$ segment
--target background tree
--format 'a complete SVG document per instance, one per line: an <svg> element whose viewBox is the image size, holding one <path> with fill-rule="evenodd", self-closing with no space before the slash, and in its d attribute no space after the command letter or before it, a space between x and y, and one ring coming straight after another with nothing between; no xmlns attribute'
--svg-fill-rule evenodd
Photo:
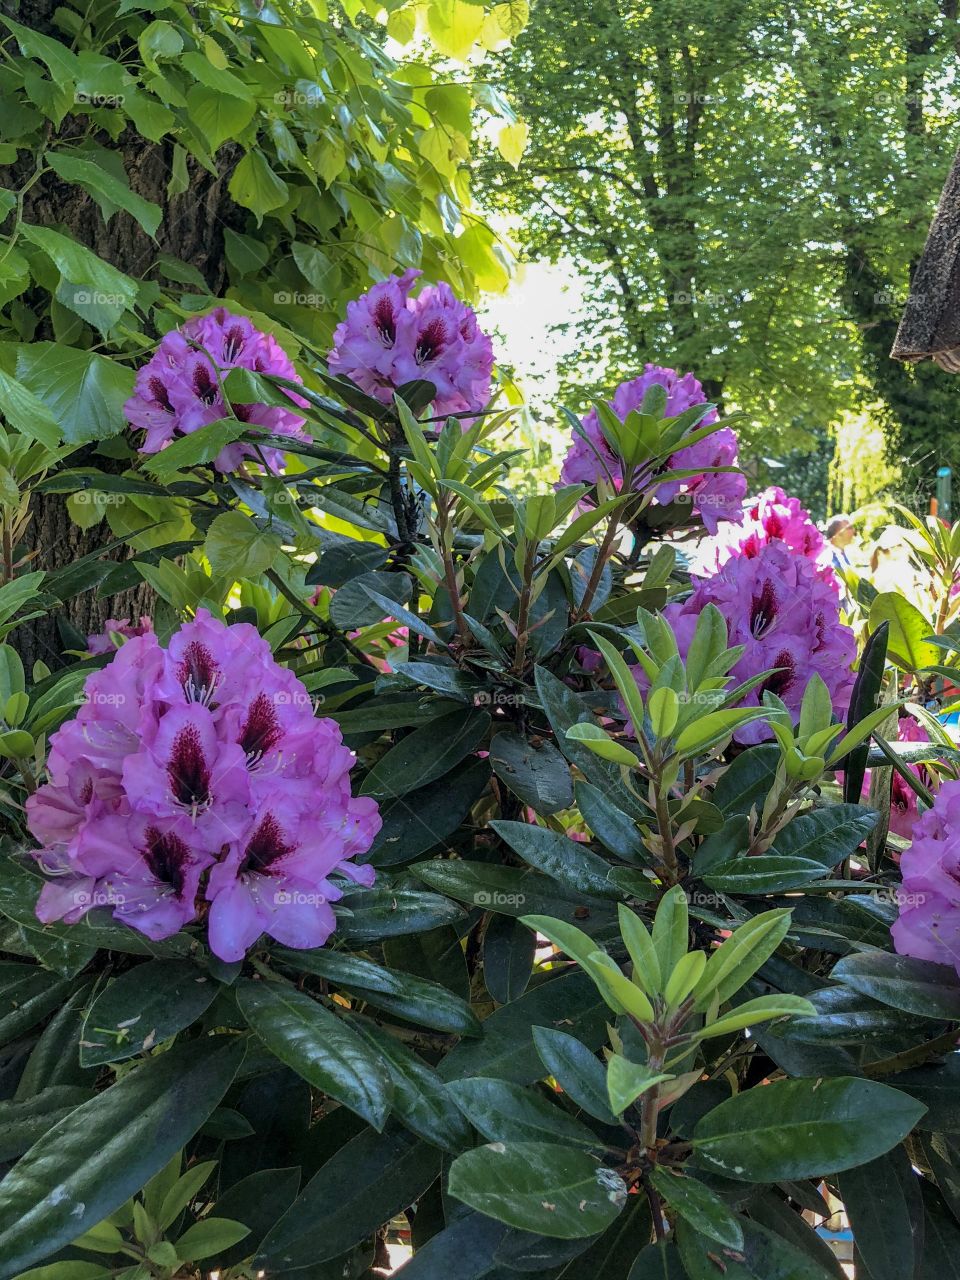
<svg viewBox="0 0 960 1280"><path fill-rule="evenodd" d="M769 455L772 427L780 449L804 442L804 429L817 428L864 401L882 401L899 451L927 473L950 453L956 388L935 368L905 369L887 360L904 292L955 144L958 110L947 92L955 74L956 6L912 0L891 13L886 5L832 3L783 8L756 0L646 6L623 0L601 0L587 12L571 0L534 4L530 24L498 66L499 83L515 98L531 128L529 155L517 172L494 158L483 169L484 197L517 219L527 256L572 259L583 280L584 340L567 380L596 388L649 358L696 369L710 391L746 408Z"/></svg>
<svg viewBox="0 0 960 1280"><path fill-rule="evenodd" d="M389 10L389 31L397 42L410 41L420 13L425 33L443 55L465 58L477 40L502 45L523 21L519 5L470 6L466 23L457 0L432 0L429 6L286 3L264 6L200 3L56 5L51 0L0 5L0 117L4 142L0 153L0 408L8 425L31 434L45 422L45 442L74 449L73 467L108 455L120 471L132 453L119 439L134 370L162 332L221 297L282 339L287 350L316 363L325 353L346 301L389 272L417 266L467 297L505 285L508 265L491 232L473 208L462 166L470 153L474 98L468 77L414 58L400 65L382 51L384 30L367 14ZM5 575L25 553L48 572L100 554L108 539L140 532L141 551L188 536L178 509L129 492L68 507L58 494L34 493L25 531L14 481L4 497ZM137 612L138 595L116 598L112 588L127 580L104 559L90 572L101 577L101 592L61 599L25 642L25 658L50 658L73 633L97 630L109 614ZM512 119L504 100L487 93L488 111L509 129Z"/></svg>

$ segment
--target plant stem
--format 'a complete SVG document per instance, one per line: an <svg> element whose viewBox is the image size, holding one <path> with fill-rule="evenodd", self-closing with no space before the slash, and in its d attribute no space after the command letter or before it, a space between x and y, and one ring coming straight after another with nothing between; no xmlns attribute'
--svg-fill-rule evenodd
<svg viewBox="0 0 960 1280"><path fill-rule="evenodd" d="M662 861L668 873L671 887L679 882L679 867L674 842L667 794L659 778L652 779L656 795L655 811L661 843L661 851Z"/></svg>
<svg viewBox="0 0 960 1280"><path fill-rule="evenodd" d="M656 1160L657 1130L661 1086L659 1082L643 1092L641 1100L640 1144L646 1151L651 1160ZM664 1047L657 1038L649 1046L647 1066L652 1075L662 1072L665 1055Z"/></svg>
<svg viewBox="0 0 960 1280"><path fill-rule="evenodd" d="M473 643L473 637L463 613L463 607L457 577L456 567L454 562L448 509L444 500L438 505L437 520L441 558L443 563L445 584L450 600L454 622L463 647L470 647Z"/></svg>
<svg viewBox="0 0 960 1280"><path fill-rule="evenodd" d="M526 653L532 592L532 579L537 547L536 542L531 542L524 563L523 580L519 597L516 646L513 670L518 674L522 673Z"/></svg>

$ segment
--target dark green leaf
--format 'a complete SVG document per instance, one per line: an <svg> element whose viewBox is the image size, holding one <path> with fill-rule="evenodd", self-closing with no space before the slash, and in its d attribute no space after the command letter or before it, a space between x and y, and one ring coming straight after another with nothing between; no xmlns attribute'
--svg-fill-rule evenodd
<svg viewBox="0 0 960 1280"><path fill-rule="evenodd" d="M487 788L491 770L487 761L468 757L444 777L442 787L431 785L380 805L380 814L383 823L367 858L377 868L394 866L429 852L446 840L458 829Z"/></svg>
<svg viewBox="0 0 960 1280"><path fill-rule="evenodd" d="M368 773L361 788L361 793L380 799L405 795L448 773L462 760L480 746L488 730L490 718L486 711L456 711L412 732L386 753Z"/></svg>
<svg viewBox="0 0 960 1280"><path fill-rule="evenodd" d="M375 1047L390 1073L394 1088L392 1114L415 1134L430 1143L452 1153L461 1151L472 1144L473 1137L469 1126L433 1068L429 1067L420 1057L385 1030L367 1021L355 1023L359 1033Z"/></svg>
<svg viewBox="0 0 960 1280"><path fill-rule="evenodd" d="M844 1077L823 1080L783 1080L736 1095L707 1114L696 1126L693 1143L699 1166L733 1179L756 1182L799 1179L852 1168L880 1156L903 1140L922 1116L925 1108L907 1095L882 1083L854 1078Z"/></svg>
<svg viewBox="0 0 960 1280"><path fill-rule="evenodd" d="M859 662L859 669L851 696L846 723L848 732L880 705L890 625L885 621L869 635ZM843 786L843 800L848 803L858 803L862 792L870 741L869 736L867 740L852 750L842 762L844 771Z"/></svg>
<svg viewBox="0 0 960 1280"><path fill-rule="evenodd" d="M601 1232L619 1215L627 1197L627 1187L613 1170L602 1167L587 1155L554 1144L539 1142L498 1142L464 1153L452 1163L449 1176L449 1194L481 1212L518 1228L564 1239L579 1238Z"/></svg>
<svg viewBox="0 0 960 1280"><path fill-rule="evenodd" d="M648 855L641 841L637 823L628 815L614 805L600 789L579 779L575 785L576 803L587 825L601 843L616 856L630 862L647 862Z"/></svg>
<svg viewBox="0 0 960 1280"><path fill-rule="evenodd" d="M555 1141L592 1151L602 1150L603 1145L590 1130L554 1103L550 1102L539 1090L485 1077L454 1080L447 1087L459 1108L478 1132L489 1142L530 1141Z"/></svg>
<svg viewBox="0 0 960 1280"><path fill-rule="evenodd" d="M78 1106L92 1097L92 1088L64 1085L55 1085L27 1099L0 1101L0 1162L4 1163L17 1159L57 1123Z"/></svg>
<svg viewBox="0 0 960 1280"><path fill-rule="evenodd" d="M597 1049L605 1039L606 1007L592 983L582 972L568 972L537 986L518 1000L499 1009L483 1022L484 1035L480 1041L463 1041L444 1059L438 1071L442 1079L451 1080L472 1076L491 1076L525 1085L541 1078L545 1072L532 1038L535 1028L561 1026L589 1046Z"/></svg>
<svg viewBox="0 0 960 1280"><path fill-rule="evenodd" d="M467 1213L453 1221L419 1248L411 1259L393 1273L394 1280L443 1280L454 1276L459 1280L481 1280L494 1271L496 1250L507 1231L504 1224L478 1213Z"/></svg>
<svg viewBox="0 0 960 1280"><path fill-rule="evenodd" d="M236 1074L247 1043L241 1037L213 1037L178 1045L140 1065L118 1082L72 1112L41 1138L6 1177L0 1215L0 1254L4 1275L8 1277L55 1252L117 1209L176 1153L213 1111Z"/></svg>
<svg viewBox="0 0 960 1280"><path fill-rule="evenodd" d="M724 1250L683 1222L678 1225L677 1238L681 1256L688 1280L834 1280L834 1274L823 1269L819 1263L775 1233L756 1223L740 1219L745 1239L742 1251ZM718 1269L715 1259L719 1257L723 1270Z"/></svg>
<svg viewBox="0 0 960 1280"><path fill-rule="evenodd" d="M342 1255L419 1198L439 1173L441 1152L400 1129L378 1134L369 1128L347 1143L325 1163L287 1212L267 1234L254 1260L254 1266L275 1273L305 1268Z"/></svg>
<svg viewBox="0 0 960 1280"><path fill-rule="evenodd" d="M698 1231L729 1249L740 1250L743 1244L743 1234L738 1220L720 1197L701 1182L694 1178L659 1169L652 1173L652 1182L666 1204Z"/></svg>
<svg viewBox="0 0 960 1280"><path fill-rule="evenodd" d="M44 1029L31 1052L19 1082L15 1096L19 1099L26 1099L54 1085L78 1085L92 1082L97 1072L80 1067L79 1047L85 1007L91 988L88 982L75 990L63 1004Z"/></svg>
<svg viewBox="0 0 960 1280"><path fill-rule="evenodd" d="M391 970L359 957L322 948L312 951L292 951L281 949L274 952L276 959L300 972L314 973L331 981L334 985L356 994L369 1003L393 1013L402 1018L441 1031L463 1035L477 1035L480 1031L480 1023L468 1004L438 983Z"/></svg>
<svg viewBox="0 0 960 1280"><path fill-rule="evenodd" d="M609 1105L605 1067L588 1047L566 1032L543 1026L536 1026L533 1031L535 1046L547 1072L553 1077L568 1096L583 1110L596 1119L611 1126L617 1123Z"/></svg>
<svg viewBox="0 0 960 1280"><path fill-rule="evenodd" d="M557 880L566 888L591 894L602 898L619 899L624 895L617 887L610 884L608 877L611 868L605 861L568 836L521 822L494 821L489 824L525 862Z"/></svg>
<svg viewBox="0 0 960 1280"><path fill-rule="evenodd" d="M522 735L512 731L502 731L493 738L490 748L490 760L493 770L506 786L537 813L547 815L568 808L573 802L573 791L569 765L566 760L552 743L544 741L536 747Z"/></svg>
<svg viewBox="0 0 960 1280"><path fill-rule="evenodd" d="M886 952L862 952L844 958L833 968L831 978L886 1005L925 1017L960 1021L960 979L953 967Z"/></svg>
<svg viewBox="0 0 960 1280"><path fill-rule="evenodd" d="M928 1182L922 1186L924 1204L923 1243L922 1258L917 1280L960 1280L960 1228L947 1209L942 1198Z"/></svg>
<svg viewBox="0 0 960 1280"><path fill-rule="evenodd" d="M229 1219L243 1223L251 1234L235 1246L217 1253L217 1266L223 1268L236 1265L255 1250L266 1233L290 1206L296 1197L300 1182L300 1170L296 1167L258 1170L230 1186L215 1203L211 1211L212 1217Z"/></svg>
<svg viewBox="0 0 960 1280"><path fill-rule="evenodd" d="M840 804L817 810L793 819L778 836L770 851L770 855L810 858L825 868L834 867L855 851L871 832L879 817L875 811L856 804Z"/></svg>
<svg viewBox="0 0 960 1280"><path fill-rule="evenodd" d="M507 916L497 914L490 917L484 931L483 944L483 977L488 991L499 1004L506 1004L522 995L530 980L536 948L536 937L530 929Z"/></svg>
<svg viewBox="0 0 960 1280"><path fill-rule="evenodd" d="M385 619L384 607L371 597L365 588L401 604L410 599L413 583L408 575L374 570L352 578L337 590L330 604L330 618L334 624L344 630L377 624Z"/></svg>
<svg viewBox="0 0 960 1280"><path fill-rule="evenodd" d="M133 967L110 982L102 989L88 1011L84 1023L80 1053L81 1065L91 1067L128 1058L153 1047L198 1020L217 994L217 985L198 967L186 961L153 960Z"/></svg>
<svg viewBox="0 0 960 1280"><path fill-rule="evenodd" d="M923 1210L918 1179L903 1148L897 1146L886 1155L840 1174L839 1188L857 1243L857 1247L872 1280L903 1280L914 1275L921 1251Z"/></svg>
<svg viewBox="0 0 960 1280"><path fill-rule="evenodd" d="M391 1081L379 1057L343 1020L305 993L286 983L241 980L236 989L239 1007L254 1032L275 1055L310 1083L349 1107L379 1131L383 1127L390 1109Z"/></svg>
<svg viewBox="0 0 960 1280"><path fill-rule="evenodd" d="M703 876L705 883L720 893L752 895L786 891L820 879L824 876L824 868L820 863L801 857L778 856L771 853L750 857L743 857L712 866Z"/></svg>
<svg viewBox="0 0 960 1280"><path fill-rule="evenodd" d="M764 801L775 780L780 756L779 748L774 745L760 745L751 748L736 757L723 773L717 783L711 797L714 804L727 816L746 815L755 807L760 813Z"/></svg>
<svg viewBox="0 0 960 1280"><path fill-rule="evenodd" d="M435 861L416 864L409 869L433 888L471 906L515 917L531 913L546 914L571 922L575 920L587 933L609 927L615 919L610 902L595 898L587 898L584 892L568 888L547 876L526 869L465 860ZM584 906L589 902L589 916L583 917Z"/></svg>
<svg viewBox="0 0 960 1280"><path fill-rule="evenodd" d="M342 939L361 942L374 941L433 929L442 925L458 923L463 917L463 911L449 900L438 895L414 890L394 890L374 888L353 891L344 895L337 905L337 931Z"/></svg>

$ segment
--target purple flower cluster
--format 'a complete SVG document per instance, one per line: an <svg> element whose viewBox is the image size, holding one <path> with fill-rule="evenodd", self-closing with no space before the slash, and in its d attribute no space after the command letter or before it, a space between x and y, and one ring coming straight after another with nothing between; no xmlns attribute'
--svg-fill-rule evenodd
<svg viewBox="0 0 960 1280"><path fill-rule="evenodd" d="M341 897L333 872L364 884L373 883L374 869L349 861L367 850L382 823L374 800L352 797L349 773L354 760L333 720L315 718L309 691L291 672L275 663L268 645L251 625L227 626L201 609L193 621L180 627L164 650L152 632L127 641L108 665L88 678L81 712L52 736L47 768L50 780L27 801L28 827L42 847L35 856L48 876L36 909L40 920L76 922L93 906L110 906L116 919L159 941L206 915L211 950L224 961L239 960L263 932L296 949L322 946L335 926L331 903Z"/></svg>
<svg viewBox="0 0 960 1280"><path fill-rule="evenodd" d="M250 320L219 307L207 315L196 317L164 336L152 358L137 372L134 394L123 407L130 424L146 432L140 451L148 455L159 452L175 439L234 414L245 423L270 435L304 439L303 418L283 407L262 404L232 405L232 414L224 399L220 380L234 367L302 382L291 361L275 339L255 328ZM246 457L259 459L260 453L250 444L234 443L224 446L213 464L220 473L234 471ZM269 469L279 471L284 456L277 448L260 450ZM307 403L293 392L284 392L292 402L302 407Z"/></svg>
<svg viewBox="0 0 960 1280"><path fill-rule="evenodd" d="M480 329L473 309L458 300L446 283L424 287L414 299L408 295L421 272L411 268L399 276L391 276L348 304L346 320L336 327L328 360L330 372L350 379L366 393L389 406L396 389L412 381L427 380L436 387L434 410L437 415L480 411L489 400L493 362L492 340Z"/></svg>
<svg viewBox="0 0 960 1280"><path fill-rule="evenodd" d="M746 478L739 472L705 472L679 480L668 481L656 488L655 497L658 503L667 504L682 496L700 516L708 532L715 533L721 521L741 522L741 506L746 490ZM692 373L680 375L673 369L647 364L643 374L618 386L610 403L614 412L623 421L631 411L640 408L647 390L654 384L662 385L667 391L666 417L675 417L690 407L707 403L701 384ZM603 435L596 410L592 409L581 421L586 438L576 432L560 473L562 484L588 483L593 485L609 474L617 486L623 482L622 467ZM730 427L721 427L704 439L678 450L669 458L665 469L670 471L738 465L738 446L735 434ZM711 410L697 426L709 425L717 421L716 410ZM641 483L648 483L648 477L641 477Z"/></svg>
<svg viewBox="0 0 960 1280"><path fill-rule="evenodd" d="M960 973L960 781L947 781L940 787L933 806L919 817L912 828L913 843L901 856L902 887L899 893L900 916L891 928L895 949L901 954L954 966Z"/></svg>
<svg viewBox="0 0 960 1280"><path fill-rule="evenodd" d="M717 573L701 581L687 601L669 606L663 612L675 632L681 655L685 656L692 640L698 616L706 604L714 604L726 619L729 646L745 646L741 657L731 670L737 681L745 681L769 669L778 669L744 698L742 706L761 706L764 689L775 693L797 717L805 687L814 672L820 675L830 692L835 711L845 711L853 684L852 663L856 654L855 634L840 621L837 594L824 582L812 561L775 540L760 546L754 556L734 556ZM740 729L736 736L741 743L756 743L771 734L764 722L754 722Z"/></svg>

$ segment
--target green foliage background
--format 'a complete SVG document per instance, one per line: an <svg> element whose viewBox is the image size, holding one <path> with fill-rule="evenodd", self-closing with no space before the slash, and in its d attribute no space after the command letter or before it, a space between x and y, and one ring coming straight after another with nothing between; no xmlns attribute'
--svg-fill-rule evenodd
<svg viewBox="0 0 960 1280"><path fill-rule="evenodd" d="M809 431L824 430L843 411L878 402L896 455L925 480L942 462L956 464L957 381L928 364L911 370L887 359L912 272L958 141L956 6L916 0L895 6L840 0L781 7L762 0L709 0L697 5L606 0L585 7L572 0L538 0L513 49L497 57L497 82L511 95L531 128L527 157L517 171L493 156L480 170L484 200L515 219L525 255L572 261L583 322L574 321L580 341L566 371L568 387L601 389L649 360L696 371L709 391L746 410L749 441L760 455L809 446Z"/></svg>

